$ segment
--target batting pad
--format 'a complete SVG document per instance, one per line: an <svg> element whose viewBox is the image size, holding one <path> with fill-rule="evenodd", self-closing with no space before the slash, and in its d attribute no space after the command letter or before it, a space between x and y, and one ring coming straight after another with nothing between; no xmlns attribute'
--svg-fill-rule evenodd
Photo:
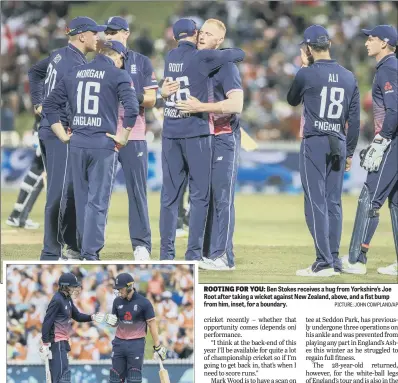
<svg viewBox="0 0 398 383"><path fill-rule="evenodd" d="M142 381L142 374L141 370L133 368L129 370L127 376L126 383L141 383Z"/></svg>

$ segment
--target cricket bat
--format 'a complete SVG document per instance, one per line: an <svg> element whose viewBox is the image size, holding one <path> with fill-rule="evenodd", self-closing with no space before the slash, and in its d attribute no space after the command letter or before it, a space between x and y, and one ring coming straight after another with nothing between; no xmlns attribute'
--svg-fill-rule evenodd
<svg viewBox="0 0 398 383"><path fill-rule="evenodd" d="M241 145L244 150L248 152L256 150L258 147L258 145L249 135L243 128L240 128L241 134Z"/></svg>
<svg viewBox="0 0 398 383"><path fill-rule="evenodd" d="M44 382L48 383L52 383L51 376L51 374L49 364L49 360L50 359L46 358L45 363L45 371L46 381Z"/></svg>
<svg viewBox="0 0 398 383"><path fill-rule="evenodd" d="M163 383L170 383L169 375L167 370L165 369L164 369L162 361L160 357L158 358L159 360L160 367L159 374L160 382Z"/></svg>

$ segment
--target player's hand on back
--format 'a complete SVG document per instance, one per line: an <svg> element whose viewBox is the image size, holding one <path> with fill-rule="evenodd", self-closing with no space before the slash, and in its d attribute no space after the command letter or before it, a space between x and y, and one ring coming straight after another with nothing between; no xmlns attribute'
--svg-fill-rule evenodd
<svg viewBox="0 0 398 383"><path fill-rule="evenodd" d="M166 78L163 83L161 90L161 95L163 98L167 98L176 92L177 92L180 87L180 83L177 81L173 81L169 79L171 78Z"/></svg>
<svg viewBox="0 0 398 383"><path fill-rule="evenodd" d="M44 343L40 348L39 350L39 354L40 358L44 361L48 359L52 359L52 353L50 349L50 343Z"/></svg>
<svg viewBox="0 0 398 383"><path fill-rule="evenodd" d="M118 149L121 147L125 147L128 142L128 139L122 137L122 136L115 134L117 135L113 135L109 133L106 133L106 135L114 140L117 145Z"/></svg>
<svg viewBox="0 0 398 383"><path fill-rule="evenodd" d="M190 113L194 113L203 112L203 104L196 98L192 96L188 96L188 100L182 100L176 103L176 108L183 112Z"/></svg>
<svg viewBox="0 0 398 383"><path fill-rule="evenodd" d="M156 354L160 357L162 361L166 359L167 355L167 348L161 345L157 345L159 346L153 346L155 353Z"/></svg>

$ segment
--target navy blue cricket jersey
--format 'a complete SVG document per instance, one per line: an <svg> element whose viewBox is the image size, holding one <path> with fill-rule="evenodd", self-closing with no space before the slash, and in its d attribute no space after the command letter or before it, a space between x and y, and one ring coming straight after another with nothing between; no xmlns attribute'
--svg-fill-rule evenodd
<svg viewBox="0 0 398 383"><path fill-rule="evenodd" d="M213 134L214 130L212 115L208 113L197 113L191 114L181 112L174 107L176 102L186 99L190 95L205 103L214 101L212 84L209 75L226 63L242 61L245 55L243 51L239 49L207 50L197 50L195 44L187 41L180 41L177 48L169 51L165 59L165 65L164 78L169 78L180 83L180 89L174 94L169 97L165 104L164 113L163 136L167 138L185 138Z"/></svg>
<svg viewBox="0 0 398 383"><path fill-rule="evenodd" d="M334 60L318 60L309 67L304 67L299 70L288 93L287 98L290 105L295 106L303 102L303 112L301 125L302 133L304 138L316 135L330 135L335 136L344 141L347 141L347 157L351 157L355 150L359 134L360 120L360 98L356 79L353 73L349 71L340 65ZM347 138L345 130L347 122L348 123Z"/></svg>
<svg viewBox="0 0 398 383"><path fill-rule="evenodd" d="M143 94L148 89L158 89L158 84L154 72L152 64L149 58L139 53L132 50L128 50L126 59L124 61L124 68L129 74L132 80L135 89L138 94ZM145 107L140 106L136 122L129 136L129 140L145 140L146 127L145 114ZM122 126L124 117L124 110L122 105L119 110L119 130Z"/></svg>
<svg viewBox="0 0 398 383"><path fill-rule="evenodd" d="M87 63L85 55L77 48L73 44L68 44L68 46L58 49L53 52L45 59L32 66L28 73L29 78L31 98L33 105L41 104L61 80L73 67ZM48 120L43 116L40 123L40 129L39 134L41 139L49 137L56 137L52 131ZM67 105L63 105L59 112L61 124L66 128L70 123L70 111Z"/></svg>
<svg viewBox="0 0 398 383"><path fill-rule="evenodd" d="M395 56L395 54L390 54L381 59L376 67L377 71L373 81L372 92L373 109L375 129L376 134L380 133L385 138L392 139L397 134L398 120L398 60Z"/></svg>
<svg viewBox="0 0 398 383"><path fill-rule="evenodd" d="M112 314L117 316L118 320L117 328L115 336L120 339L126 340L144 338L147 332L147 321L155 318L154 308L149 300L135 291L134 292L130 300L119 297L116 298L113 303Z"/></svg>
<svg viewBox="0 0 398 383"><path fill-rule="evenodd" d="M72 319L78 322L92 322L91 316L83 313L80 313L73 303L72 299L59 292L57 292L53 297L47 309L42 328L42 339L43 343L47 343L63 341L63 340L68 341L72 330Z"/></svg>
<svg viewBox="0 0 398 383"><path fill-rule="evenodd" d="M210 77L211 84L213 85L213 94L214 102L218 102L227 99L229 94L236 91L243 91L240 74L237 66L233 63L227 63L222 66L214 75ZM240 128L240 121L239 114L214 114L214 131L215 135L227 133L230 133ZM211 93L211 88L209 88L209 93Z"/></svg>
<svg viewBox="0 0 398 383"><path fill-rule="evenodd" d="M63 78L42 105L50 125L59 121L59 112L63 104L68 101L71 108L72 116L71 127L73 134L70 141L71 146L86 148L101 148L116 150L115 142L111 138L107 137L106 133L116 134L118 118L119 101L123 104L124 114L123 128L134 127L138 113L138 103L135 91L131 83L131 79L127 72L115 66L113 60L99 53L92 62L73 69L68 75Z"/></svg>

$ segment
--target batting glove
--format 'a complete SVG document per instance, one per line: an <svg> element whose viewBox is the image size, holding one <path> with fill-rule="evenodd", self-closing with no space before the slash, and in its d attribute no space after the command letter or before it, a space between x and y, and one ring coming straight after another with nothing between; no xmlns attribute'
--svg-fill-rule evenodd
<svg viewBox="0 0 398 383"><path fill-rule="evenodd" d="M50 349L50 343L44 343L40 348L39 350L39 354L40 358L44 361L48 359L52 359L52 353Z"/></svg>
<svg viewBox="0 0 398 383"><path fill-rule="evenodd" d="M160 345L158 346L153 346L153 348L155 352L160 357L162 361L166 359L167 354L167 350L166 347Z"/></svg>
<svg viewBox="0 0 398 383"><path fill-rule="evenodd" d="M106 314L105 321L106 319L106 323L112 326L115 326L118 320L116 315L112 314Z"/></svg>
<svg viewBox="0 0 398 383"><path fill-rule="evenodd" d="M102 323L105 319L106 314L102 313L96 313L91 316L92 320L97 323Z"/></svg>
<svg viewBox="0 0 398 383"><path fill-rule="evenodd" d="M371 145L367 149L365 153L361 153L363 157L361 161L361 166L369 172L378 172L379 168L382 161L385 150L387 149L391 142L391 139L384 138L379 134L377 134L374 139Z"/></svg>

